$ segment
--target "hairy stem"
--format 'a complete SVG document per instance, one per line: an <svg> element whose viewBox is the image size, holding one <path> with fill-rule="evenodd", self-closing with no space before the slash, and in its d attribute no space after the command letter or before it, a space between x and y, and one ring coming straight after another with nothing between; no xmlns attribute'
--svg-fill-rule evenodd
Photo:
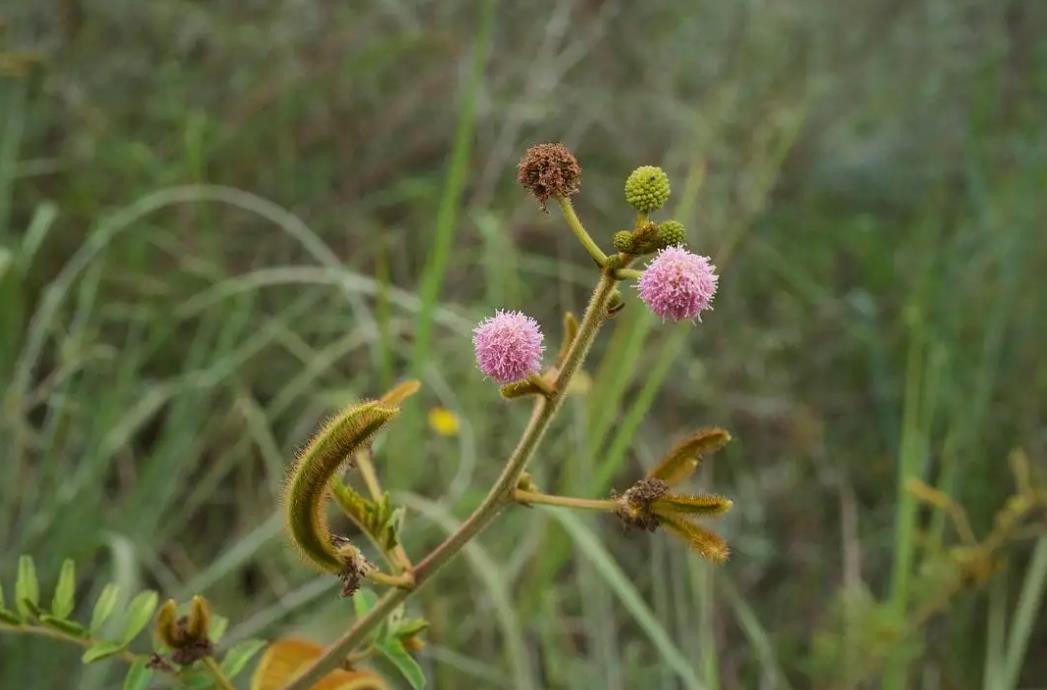
<svg viewBox="0 0 1047 690"><path fill-rule="evenodd" d="M546 494L516 489L513 493L514 501L526 505L539 504L608 512L613 512L620 506L616 501L608 499L590 499Z"/></svg>
<svg viewBox="0 0 1047 690"><path fill-rule="evenodd" d="M585 229L574 210L572 203L568 197L556 197L568 225L575 235L597 264L601 267L606 267L608 258Z"/></svg>
<svg viewBox="0 0 1047 690"><path fill-rule="evenodd" d="M558 373L551 396L538 398L527 426L501 473L483 501L456 531L430 553L414 568L416 588L389 590L367 614L357 619L351 628L283 690L306 690L339 665L348 654L362 643L366 636L406 599L423 585L491 522L512 499L513 492L518 481L564 400L569 382L581 366L606 315L606 308L616 284L613 271L605 270L596 286L572 344Z"/></svg>

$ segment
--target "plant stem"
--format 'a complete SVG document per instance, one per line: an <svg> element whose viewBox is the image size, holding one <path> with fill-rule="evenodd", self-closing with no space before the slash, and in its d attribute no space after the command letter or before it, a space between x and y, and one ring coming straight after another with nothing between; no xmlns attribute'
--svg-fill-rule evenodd
<svg viewBox="0 0 1047 690"><path fill-rule="evenodd" d="M414 579L410 572L405 572L400 574L394 575L375 569L367 573L366 577L376 583L396 587L411 588L414 584Z"/></svg>
<svg viewBox="0 0 1047 690"><path fill-rule="evenodd" d="M619 280L632 279L638 279L643 275L643 271L636 269L621 268L616 271L616 276Z"/></svg>
<svg viewBox="0 0 1047 690"><path fill-rule="evenodd" d="M573 205L568 197L556 197L567 223L578 239L594 260L601 267L606 267L608 258L585 229L573 208Z"/></svg>
<svg viewBox="0 0 1047 690"><path fill-rule="evenodd" d="M512 495L517 483L563 401L570 381L581 366L606 315L607 304L617 282L611 270L604 270L588 304L577 334L558 373L552 395L537 399L530 419L517 445L498 478L483 501L465 521L414 568L415 588L390 590L338 640L328 647L322 655L286 686L283 690L306 690L339 665L348 654L401 603L420 588L468 542L486 527L512 499Z"/></svg>
<svg viewBox="0 0 1047 690"><path fill-rule="evenodd" d="M231 682L224 674L219 666L213 658L208 656L202 660L203 665L208 671L218 686L223 690L237 690Z"/></svg>
<svg viewBox="0 0 1047 690"><path fill-rule="evenodd" d="M16 633L23 633L47 637L72 643L87 648L93 646L97 641L88 637L75 637L50 628L29 624L25 624L18 626L0 623L0 630ZM124 648L117 656L128 664L132 664L147 657L132 652Z"/></svg>
<svg viewBox="0 0 1047 690"><path fill-rule="evenodd" d="M517 489L513 493L513 499L517 502L525 505L534 504L540 504L609 512L615 511L619 505L616 501L608 499L588 499L531 492Z"/></svg>

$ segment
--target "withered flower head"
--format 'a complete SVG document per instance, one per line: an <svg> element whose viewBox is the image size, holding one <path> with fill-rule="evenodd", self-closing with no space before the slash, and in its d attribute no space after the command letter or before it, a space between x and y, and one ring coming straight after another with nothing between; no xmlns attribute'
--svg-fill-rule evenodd
<svg viewBox="0 0 1047 690"><path fill-rule="evenodd" d="M213 646L209 638L209 631L211 620L210 610L207 601L197 594L191 601L188 615L177 617L177 602L169 599L157 612L154 629L156 637L171 650L170 661L180 666L189 665L213 652ZM164 668L168 662L160 656L150 662L154 668Z"/></svg>
<svg viewBox="0 0 1047 690"><path fill-rule="evenodd" d="M341 597L351 597L358 591L363 580L374 567L364 556L361 551L344 538L335 536L331 539L338 550L345 567L339 575L342 582Z"/></svg>
<svg viewBox="0 0 1047 690"><path fill-rule="evenodd" d="M618 498L620 506L617 512L618 516L626 526L642 529L648 531L654 531L659 524L651 509L652 503L666 494L669 489L668 483L660 479L654 478L645 478L640 480Z"/></svg>
<svg viewBox="0 0 1047 690"><path fill-rule="evenodd" d="M570 197L580 190L581 167L574 155L561 143L546 143L533 146L526 151L519 164L517 178L521 185L532 192L544 209L549 197Z"/></svg>
<svg viewBox="0 0 1047 690"><path fill-rule="evenodd" d="M618 503L617 516L628 527L652 531L661 526L686 542L699 555L715 562L724 562L730 553L726 542L716 534L694 523L692 519L697 516L716 517L728 511L733 505L732 501L722 496L705 494L679 494L670 492L671 488L691 475L700 462L702 454L712 453L721 448L731 439L726 431L716 428L705 428L699 430L673 447L652 471L620 496L613 496Z"/></svg>

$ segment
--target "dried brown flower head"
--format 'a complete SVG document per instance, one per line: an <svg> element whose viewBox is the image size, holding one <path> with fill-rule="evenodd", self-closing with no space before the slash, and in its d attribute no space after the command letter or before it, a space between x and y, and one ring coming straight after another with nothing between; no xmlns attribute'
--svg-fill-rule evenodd
<svg viewBox="0 0 1047 690"><path fill-rule="evenodd" d="M545 143L530 147L525 153L518 166L517 178L520 184L532 192L544 208L548 199L552 197L570 197L580 190L581 167L574 155L561 143Z"/></svg>
<svg viewBox="0 0 1047 690"><path fill-rule="evenodd" d="M669 490L668 482L655 478L645 478L640 480L625 492L619 500L620 504L617 514L624 525L653 532L658 526L659 522L651 510L652 502L664 496Z"/></svg>

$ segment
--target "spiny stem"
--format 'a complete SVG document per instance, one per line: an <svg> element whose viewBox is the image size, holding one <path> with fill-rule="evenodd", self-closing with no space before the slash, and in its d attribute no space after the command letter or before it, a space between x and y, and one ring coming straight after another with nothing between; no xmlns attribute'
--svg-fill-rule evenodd
<svg viewBox="0 0 1047 690"><path fill-rule="evenodd" d="M568 197L556 197L568 225L596 263L601 267L606 267L608 258L585 229L573 208L573 205Z"/></svg>
<svg viewBox="0 0 1047 690"><path fill-rule="evenodd" d="M231 682L224 674L219 666L213 658L208 656L203 659L202 663L214 680L217 685L223 690L237 690Z"/></svg>
<svg viewBox="0 0 1047 690"><path fill-rule="evenodd" d="M611 512L615 511L619 505L616 501L608 499L589 499L556 495L552 495L516 489L513 493L513 499L517 502L525 505L534 504L540 504L573 508Z"/></svg>
<svg viewBox="0 0 1047 690"><path fill-rule="evenodd" d="M490 523L512 499L513 490L562 403L570 381L581 366L606 315L606 306L617 283L612 271L604 270L596 286L574 340L557 375L553 395L537 399L527 426L501 473L483 501L456 531L424 558L414 569L416 586L412 589L393 589L386 593L367 614L357 619L354 624L343 636L328 647L322 655L286 686L283 690L306 690L339 665L346 656L362 642L368 634L405 600L424 585L432 576Z"/></svg>

